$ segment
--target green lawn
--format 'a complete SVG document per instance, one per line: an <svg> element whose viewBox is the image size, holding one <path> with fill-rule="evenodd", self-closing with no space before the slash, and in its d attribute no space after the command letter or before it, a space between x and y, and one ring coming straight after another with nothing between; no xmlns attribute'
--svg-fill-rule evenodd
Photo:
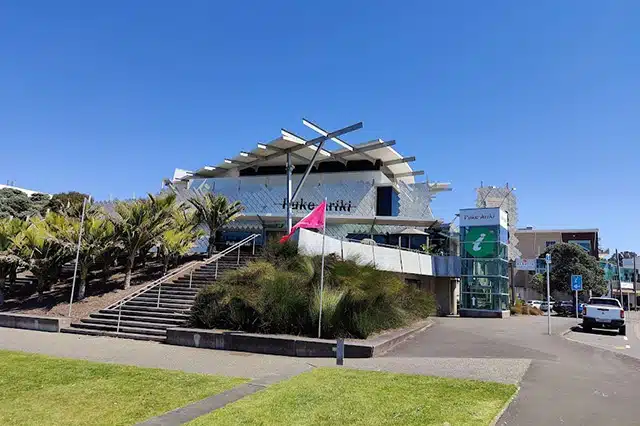
<svg viewBox="0 0 640 426"><path fill-rule="evenodd" d="M230 388L247 381L243 379L193 374L156 369L151 369L56 358L16 352L0 351L0 425L130 425Z"/></svg>
<svg viewBox="0 0 640 426"><path fill-rule="evenodd" d="M442 425L448 423L452 425L487 425L517 390L517 386L486 382L389 373L332 368L320 368L272 386L191 422L189 426L220 425L332 425L338 424L379 425Z"/></svg>

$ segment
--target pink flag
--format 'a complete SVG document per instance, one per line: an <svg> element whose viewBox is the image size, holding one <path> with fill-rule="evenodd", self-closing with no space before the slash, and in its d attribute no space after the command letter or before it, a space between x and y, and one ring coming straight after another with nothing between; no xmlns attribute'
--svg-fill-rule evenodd
<svg viewBox="0 0 640 426"><path fill-rule="evenodd" d="M298 228L310 228L323 229L325 225L326 204L326 200L321 203L313 210L306 216L293 226L290 234L283 236L279 243L285 243L294 233Z"/></svg>

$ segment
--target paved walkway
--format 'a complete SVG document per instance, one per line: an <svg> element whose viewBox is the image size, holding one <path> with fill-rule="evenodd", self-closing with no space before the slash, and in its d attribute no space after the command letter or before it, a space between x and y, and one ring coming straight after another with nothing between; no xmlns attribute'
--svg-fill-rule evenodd
<svg viewBox="0 0 640 426"><path fill-rule="evenodd" d="M639 423L640 411L638 407L637 390L640 383L640 362L609 351L568 341L562 337L562 333L575 324L577 320L568 318L552 318L553 336L547 335L546 317L516 317L507 320L445 319L439 319L437 325L400 346L386 356L462 357L527 358L532 360L531 366L523 378L520 393L501 418L497 425L532 425L536 424L557 425L633 425Z"/></svg>
<svg viewBox="0 0 640 426"><path fill-rule="evenodd" d="M95 361L178 370L182 371L259 379L274 376L291 376L318 366L335 366L335 360L326 358L299 358L193 348L113 338L50 333L4 328L0 328L0 349L14 350ZM436 358L414 357L410 355L363 359L345 359L345 367L352 368L462 378L467 378L517 384L528 369L529 359L504 359L445 357Z"/></svg>

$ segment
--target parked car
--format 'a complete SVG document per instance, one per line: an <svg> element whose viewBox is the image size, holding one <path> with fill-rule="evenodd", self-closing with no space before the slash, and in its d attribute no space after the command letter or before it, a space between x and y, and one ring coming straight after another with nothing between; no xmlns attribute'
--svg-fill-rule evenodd
<svg viewBox="0 0 640 426"><path fill-rule="evenodd" d="M573 301L557 301L553 306L553 311L559 315L566 316L571 316L575 315L575 305Z"/></svg>
<svg viewBox="0 0 640 426"><path fill-rule="evenodd" d="M602 328L613 329L617 328L622 335L626 334L625 314L624 310L617 299L602 297L591 298L587 304L583 307L583 318L582 327L584 331L591 331L592 328Z"/></svg>
<svg viewBox="0 0 640 426"><path fill-rule="evenodd" d="M540 305L540 307L539 309L545 312L547 312L548 308L546 300L543 300ZM555 302L554 298L550 298L551 306L552 309L553 308L553 305ZM552 310L551 308L551 312Z"/></svg>
<svg viewBox="0 0 640 426"><path fill-rule="evenodd" d="M535 308L540 309L540 307L543 302L542 300L530 300L526 302L527 304L528 305Z"/></svg>

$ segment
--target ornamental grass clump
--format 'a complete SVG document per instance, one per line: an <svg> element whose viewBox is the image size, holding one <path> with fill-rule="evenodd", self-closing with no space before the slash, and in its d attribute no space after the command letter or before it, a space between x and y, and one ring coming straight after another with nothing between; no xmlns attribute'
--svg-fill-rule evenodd
<svg viewBox="0 0 640 426"><path fill-rule="evenodd" d="M321 260L320 256L305 256L299 253L293 243L269 245L264 251L263 260L254 261L239 269L224 274L217 283L200 291L192 309L191 324L196 327L225 329L274 334L291 334L315 337L317 333L320 296L319 292ZM403 326L412 321L432 315L435 311L435 303L433 295L406 283L395 273L378 270L370 265L361 265L355 260L343 260L329 254L325 259L322 326L322 338L343 337L366 338L374 333Z"/></svg>

